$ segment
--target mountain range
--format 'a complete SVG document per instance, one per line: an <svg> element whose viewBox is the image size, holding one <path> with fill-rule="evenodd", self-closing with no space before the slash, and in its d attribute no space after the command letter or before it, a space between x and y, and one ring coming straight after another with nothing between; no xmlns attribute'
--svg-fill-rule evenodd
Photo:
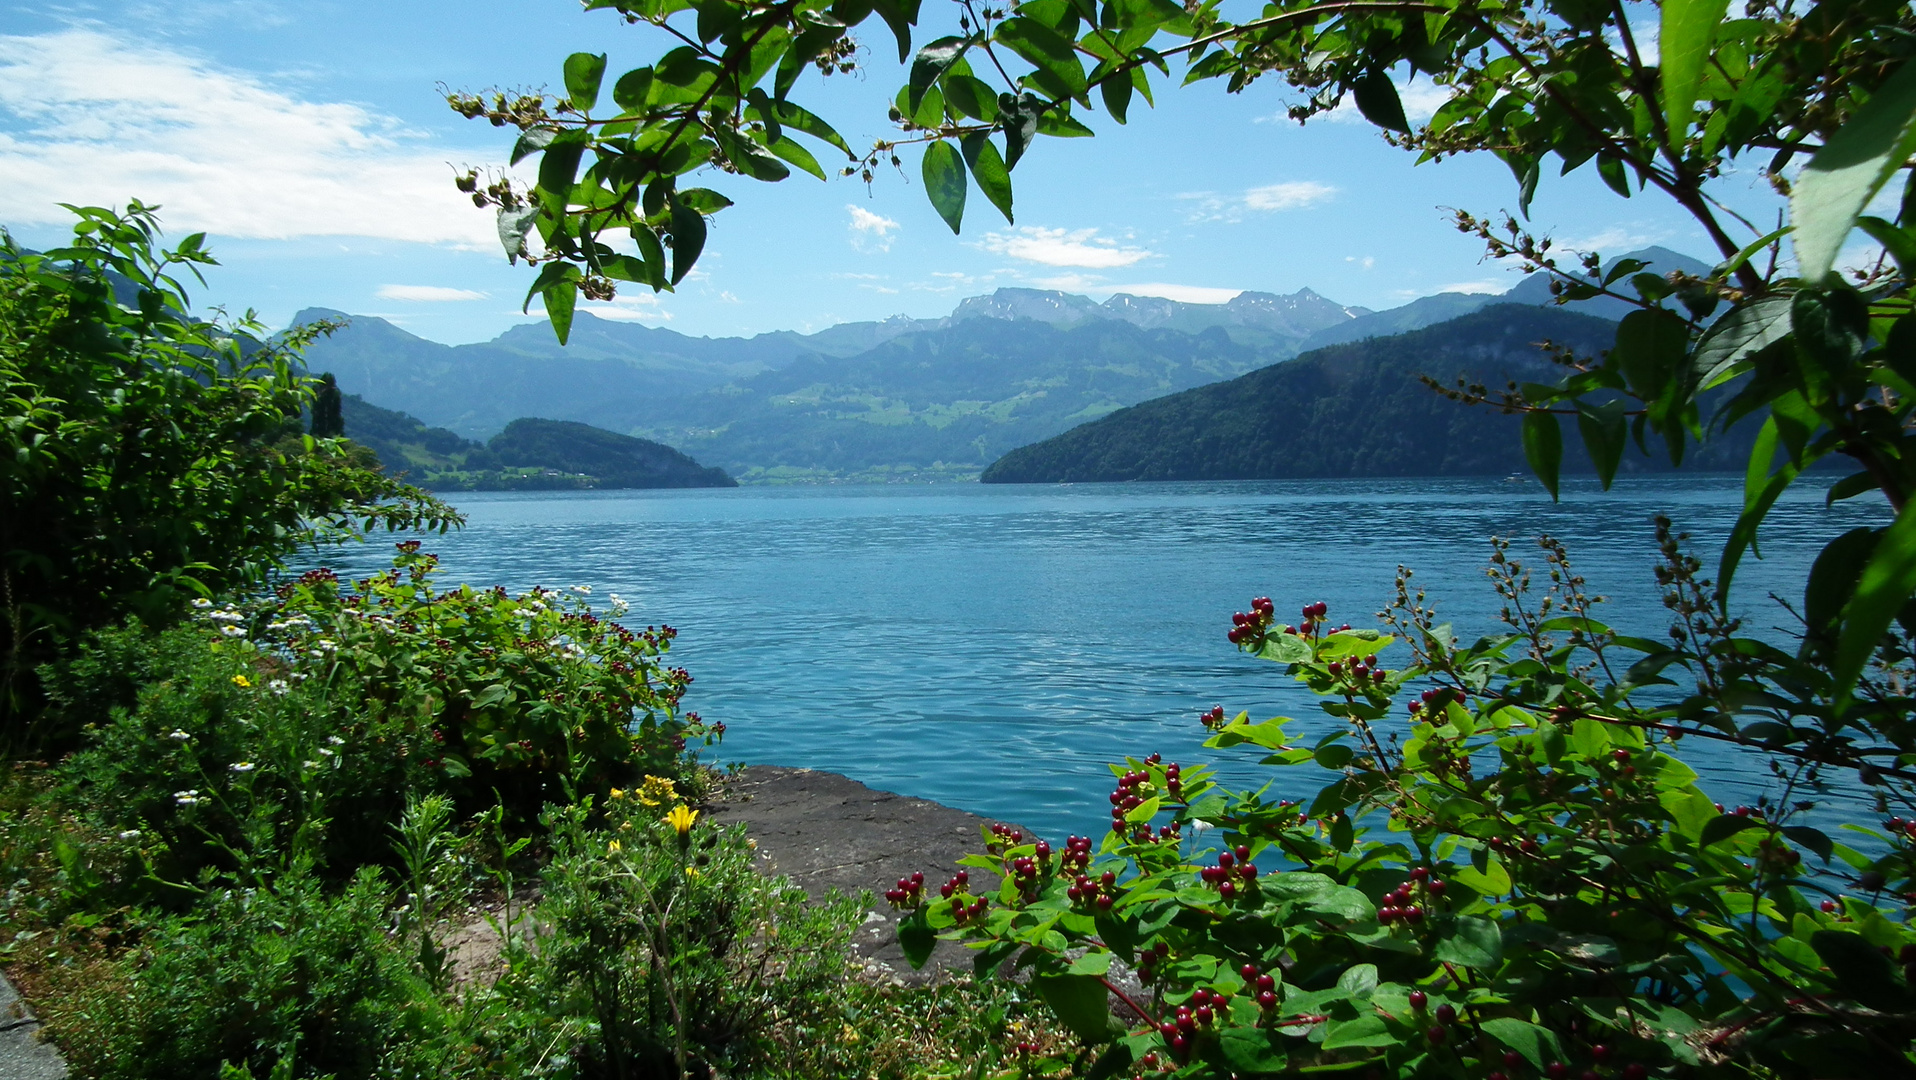
<svg viewBox="0 0 1916 1080"><path fill-rule="evenodd" d="M1492 302L1547 303L1547 283L1534 275L1503 296L1443 293L1380 313L1337 304L1306 288L1288 296L1246 291L1225 304L1198 304L1119 294L1102 303L1064 292L1013 288L962 300L948 317L843 324L812 334L777 332L739 338L704 338L579 313L565 348L541 324L516 327L488 342L453 347L426 341L380 319L310 308L296 319L335 318L348 324L307 351L309 369L333 372L344 390L467 438L486 439L522 416L574 421L667 444L749 482L838 478L958 478L974 476L1005 453L1138 403L1240 376L1324 346L1410 331L1471 313ZM1671 251L1634 252L1657 270L1707 271L1703 265ZM1600 300L1580 305L1593 315L1616 317Z"/></svg>

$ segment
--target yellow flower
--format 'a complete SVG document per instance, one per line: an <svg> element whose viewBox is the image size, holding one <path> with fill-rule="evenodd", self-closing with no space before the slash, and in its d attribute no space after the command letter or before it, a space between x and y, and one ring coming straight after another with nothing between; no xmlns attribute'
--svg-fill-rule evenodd
<svg viewBox="0 0 1916 1080"><path fill-rule="evenodd" d="M244 675L235 675L232 679L233 684L242 688L250 688L252 685L251 681Z"/></svg>
<svg viewBox="0 0 1916 1080"><path fill-rule="evenodd" d="M610 791L610 797L615 800L623 799L626 794L624 790L617 788L612 788Z"/></svg>
<svg viewBox="0 0 1916 1080"><path fill-rule="evenodd" d="M607 855L614 855L620 853L621 849L621 845L619 841L615 839L608 844Z"/></svg>
<svg viewBox="0 0 1916 1080"><path fill-rule="evenodd" d="M677 797L673 781L667 778L647 774L644 779L641 786L636 793L640 801L648 807L661 806Z"/></svg>
<svg viewBox="0 0 1916 1080"><path fill-rule="evenodd" d="M698 811L692 810L684 804L678 804L668 813L665 819L677 833L682 840L686 838L698 815Z"/></svg>
<svg viewBox="0 0 1916 1080"><path fill-rule="evenodd" d="M687 876L695 879L700 876L700 870L695 866L687 865L685 871Z"/></svg>

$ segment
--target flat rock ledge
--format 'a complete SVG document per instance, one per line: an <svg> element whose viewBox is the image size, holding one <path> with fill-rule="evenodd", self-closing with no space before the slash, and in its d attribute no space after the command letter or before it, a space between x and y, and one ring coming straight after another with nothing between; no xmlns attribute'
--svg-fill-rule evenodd
<svg viewBox="0 0 1916 1080"><path fill-rule="evenodd" d="M67 1075L65 1063L53 1046L41 1039L39 1021L4 976L0 974L0 1080L59 1080Z"/></svg>
<svg viewBox="0 0 1916 1080"><path fill-rule="evenodd" d="M882 899L883 892L914 871L922 871L931 894L958 868L958 859L983 850L980 828L994 821L930 801L877 790L836 773L756 764L731 775L709 812L715 823L742 823L756 843L763 870L787 876L816 900L833 889L850 896L869 890L873 901L852 945L870 975L887 976L909 984L922 984L947 971L970 973L972 953L958 944L940 941L924 969L913 971L896 941L897 914ZM995 875L973 871L974 892L996 887Z"/></svg>

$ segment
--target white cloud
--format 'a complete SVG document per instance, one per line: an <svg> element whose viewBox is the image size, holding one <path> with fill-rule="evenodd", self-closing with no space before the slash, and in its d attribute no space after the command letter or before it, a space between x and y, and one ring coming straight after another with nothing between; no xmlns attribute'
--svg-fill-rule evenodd
<svg viewBox="0 0 1916 1080"><path fill-rule="evenodd" d="M1313 207L1334 197L1339 189L1332 185L1317 181L1302 180L1280 182L1247 189L1240 194L1229 195L1208 191L1182 193L1174 197L1190 205L1185 218L1190 223L1222 222L1233 223L1242 221L1247 211L1275 212Z"/></svg>
<svg viewBox="0 0 1916 1080"><path fill-rule="evenodd" d="M1088 275L1076 273L1068 273L1059 275L1034 278L1029 279L1028 283L1037 288L1079 293L1103 288L1100 284L1104 279L1101 275Z"/></svg>
<svg viewBox="0 0 1916 1080"><path fill-rule="evenodd" d="M1376 260L1374 256L1366 256L1362 257L1352 256L1346 256L1345 261L1349 263L1354 263L1360 265L1362 269L1369 270L1373 268Z"/></svg>
<svg viewBox="0 0 1916 1080"><path fill-rule="evenodd" d="M663 301L660 295L647 291L636 291L630 294L622 292L609 301L600 302L594 301L583 302L578 309L603 319L627 322L658 322L669 321L674 317L672 313L663 309Z"/></svg>
<svg viewBox="0 0 1916 1080"><path fill-rule="evenodd" d="M1267 211L1277 211L1306 208L1322 203L1334 195L1337 190L1334 186L1314 181L1290 181L1248 189L1243 196L1244 205L1251 209Z"/></svg>
<svg viewBox="0 0 1916 1080"><path fill-rule="evenodd" d="M1608 258L1650 246L1665 238L1663 232L1634 229L1623 226L1612 226L1594 234L1584 236L1564 238L1553 238L1553 248L1558 251L1597 252Z"/></svg>
<svg viewBox="0 0 1916 1080"><path fill-rule="evenodd" d="M1154 297L1195 304L1225 304L1244 290L1229 288L1222 288L1160 283L1102 286L1100 291L1146 297Z"/></svg>
<svg viewBox="0 0 1916 1080"><path fill-rule="evenodd" d="M430 150L395 120L352 104L301 100L256 79L162 47L126 41L86 28L35 36L0 36L0 218L18 224L64 224L71 219L57 202L121 206L131 197L160 205L168 231L203 230L230 237L277 239L319 236L354 236L496 248L492 218L453 188L446 150Z"/></svg>
<svg viewBox="0 0 1916 1080"><path fill-rule="evenodd" d="M442 286L386 284L378 287L375 293L378 298L414 302L448 302L487 299L489 294L472 290Z"/></svg>
<svg viewBox="0 0 1916 1080"><path fill-rule="evenodd" d="M892 242L890 234L902 227L898 222L853 204L847 204L846 208L850 215L849 227L853 233L852 241L855 248L862 251L876 250L882 252L889 250Z"/></svg>
<svg viewBox="0 0 1916 1080"><path fill-rule="evenodd" d="M1482 280L1452 283L1441 286L1434 291L1438 293L1501 294L1513 287L1514 281L1486 279Z"/></svg>
<svg viewBox="0 0 1916 1080"><path fill-rule="evenodd" d="M1061 228L1021 227L1013 233L988 233L977 246L986 251L1048 266L1105 269L1130 266L1149 257L1154 253L1140 248L1119 246L1116 241L1099 238L1095 228L1068 231Z"/></svg>

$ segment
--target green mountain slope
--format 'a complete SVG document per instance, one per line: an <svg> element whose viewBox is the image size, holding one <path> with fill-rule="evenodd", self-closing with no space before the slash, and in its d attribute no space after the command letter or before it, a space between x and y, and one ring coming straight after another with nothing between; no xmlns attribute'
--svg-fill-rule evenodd
<svg viewBox="0 0 1916 1080"><path fill-rule="evenodd" d="M1145 402L1005 455L983 472L983 481L1006 483L1468 475L1526 472L1514 416L1456 404L1418 382L1422 373L1449 384L1460 374L1496 388L1507 381L1552 381L1562 373L1536 346L1545 339L1591 356L1611 345L1616 327L1606 320L1555 309L1499 304L1426 329L1327 348L1224 382ZM1694 467L1742 468L1749 440L1734 433L1703 448L1691 459ZM1588 471L1590 465L1573 431L1566 438L1565 471ZM1632 450L1625 456L1625 471L1666 468L1668 460L1647 458Z"/></svg>
<svg viewBox="0 0 1916 1080"><path fill-rule="evenodd" d="M358 395L343 395L340 407L347 437L372 451L387 471L403 474L432 490L521 490L595 488L676 488L737 486L721 469L706 467L669 446L572 422L520 418L484 445L446 429L430 427L408 414L371 405Z"/></svg>
<svg viewBox="0 0 1916 1080"><path fill-rule="evenodd" d="M1035 321L972 317L935 330L908 334L850 358L808 357L721 389L685 399L647 403L639 430L751 480L834 475L972 476L1006 451L1140 401L1241 374L1276 359L1266 352L1239 344L1217 326L1197 335L1141 328L1121 320L1091 320L1065 329Z"/></svg>

